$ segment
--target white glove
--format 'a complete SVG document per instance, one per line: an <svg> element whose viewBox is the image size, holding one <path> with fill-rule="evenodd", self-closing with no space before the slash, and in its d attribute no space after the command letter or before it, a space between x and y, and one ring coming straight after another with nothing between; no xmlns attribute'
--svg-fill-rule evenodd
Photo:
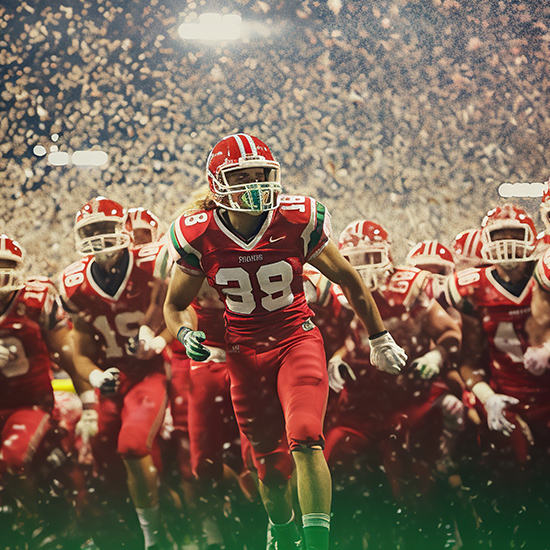
<svg viewBox="0 0 550 550"><path fill-rule="evenodd" d="M80 418L75 427L75 435L80 437L86 443L97 434L98 430L98 412L94 409L84 409Z"/></svg>
<svg viewBox="0 0 550 550"><path fill-rule="evenodd" d="M406 364L407 356L404 350L399 346L395 342L391 335L387 331L381 335L369 341L371 349L370 354L370 361L378 370L397 375Z"/></svg>
<svg viewBox="0 0 550 550"><path fill-rule="evenodd" d="M501 432L508 437L516 426L505 418L503 411L509 405L515 405L519 403L519 399L509 396L495 393L495 394L489 397L484 405L487 413L487 419L488 427L492 430Z"/></svg>
<svg viewBox="0 0 550 550"><path fill-rule="evenodd" d="M441 366L443 365L443 357L441 353L438 349L433 349L422 356L414 360L411 366L420 377L425 380L429 380L440 373Z"/></svg>
<svg viewBox="0 0 550 550"><path fill-rule="evenodd" d="M10 360L10 350L4 346L0 344L0 369L4 368Z"/></svg>
<svg viewBox="0 0 550 550"><path fill-rule="evenodd" d="M120 370L114 367L110 367L105 372L95 368L90 374L89 378L90 384L94 387L99 389L101 393L107 395L116 393L120 385Z"/></svg>
<svg viewBox="0 0 550 550"><path fill-rule="evenodd" d="M524 368L534 376L540 376L550 368L550 342L545 342L541 347L534 347L532 346L528 347L524 355Z"/></svg>
<svg viewBox="0 0 550 550"><path fill-rule="evenodd" d="M484 406L487 416L487 425L491 430L500 432L509 437L511 433L516 426L506 419L503 412L508 405L516 405L520 401L513 397L502 394L497 394L487 383L482 381L475 384L472 389L472 393L479 399Z"/></svg>
<svg viewBox="0 0 550 550"><path fill-rule="evenodd" d="M355 382L356 381L356 377L351 367L338 356L334 356L329 360L328 367L328 375L329 387L338 394L344 387L348 377Z"/></svg>

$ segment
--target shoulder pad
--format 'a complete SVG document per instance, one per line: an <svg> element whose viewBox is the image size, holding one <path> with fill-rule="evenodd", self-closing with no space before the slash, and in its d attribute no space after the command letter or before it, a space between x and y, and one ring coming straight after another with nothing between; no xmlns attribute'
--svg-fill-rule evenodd
<svg viewBox="0 0 550 550"><path fill-rule="evenodd" d="M168 246L166 242L156 242L147 244L137 249L133 249L131 252L134 256L135 262L137 267L146 269L149 272L156 278L163 280L167 278L169 271L170 263L168 252Z"/></svg>
<svg viewBox="0 0 550 550"><path fill-rule="evenodd" d="M171 261L175 263L183 270L189 273L199 275L203 273L200 264L201 254L194 245L210 225L214 211L199 211L187 215L184 213L173 222L169 230L169 253Z"/></svg>
<svg viewBox="0 0 550 550"><path fill-rule="evenodd" d="M465 309L465 302L467 298L475 293L484 274L483 271L486 268L469 268L453 273L448 280L448 295L453 306L462 311Z"/></svg>

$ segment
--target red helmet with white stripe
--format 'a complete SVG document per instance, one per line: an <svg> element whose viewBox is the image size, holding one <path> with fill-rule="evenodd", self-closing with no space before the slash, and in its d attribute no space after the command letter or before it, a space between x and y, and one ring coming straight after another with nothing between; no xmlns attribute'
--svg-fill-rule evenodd
<svg viewBox="0 0 550 550"><path fill-rule="evenodd" d="M481 255L487 263L503 265L532 260L536 244L536 228L533 221L522 208L509 204L495 208L489 211L483 220L481 226Z"/></svg>
<svg viewBox="0 0 550 550"><path fill-rule="evenodd" d="M486 261L482 258L481 251L482 246L481 239L481 229L468 229L458 234L454 239L452 243L452 247L454 251L455 262L457 270L473 267L481 267Z"/></svg>
<svg viewBox="0 0 550 550"><path fill-rule="evenodd" d="M425 240L415 245L409 252L406 259L406 264L409 265L441 275L448 275L452 273L455 267L453 255L449 249L439 242L435 240Z"/></svg>
<svg viewBox="0 0 550 550"><path fill-rule="evenodd" d="M133 246L137 248L145 244L158 241L161 235L159 233L159 227L160 223L158 218L150 210L140 207L138 208L130 208L127 212L127 221L133 234Z"/></svg>
<svg viewBox="0 0 550 550"><path fill-rule="evenodd" d="M77 251L82 255L96 254L104 252L111 253L128 247L131 242L131 237L126 227L126 215L121 205L114 201L101 196L86 203L76 215L75 222L75 239Z"/></svg>
<svg viewBox="0 0 550 550"><path fill-rule="evenodd" d="M23 268L25 252L17 242L3 233L0 237L0 293L6 293L18 290L24 286L24 275Z"/></svg>
<svg viewBox="0 0 550 550"><path fill-rule="evenodd" d="M385 229L380 225L374 222L366 220L351 222L342 232L339 239L339 248L342 254L356 269L368 287L373 290L382 284L393 269L391 253L391 242Z"/></svg>
<svg viewBox="0 0 550 550"><path fill-rule="evenodd" d="M274 209L277 205L277 198L281 190L279 164L274 158L268 146L256 137L241 133L226 136L213 148L208 157L206 175L216 204L230 210L258 213ZM247 169L246 177L238 170Z"/></svg>

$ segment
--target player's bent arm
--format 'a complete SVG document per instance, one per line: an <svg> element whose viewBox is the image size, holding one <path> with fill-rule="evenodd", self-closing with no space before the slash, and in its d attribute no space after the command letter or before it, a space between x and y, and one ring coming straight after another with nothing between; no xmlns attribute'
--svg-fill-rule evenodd
<svg viewBox="0 0 550 550"><path fill-rule="evenodd" d="M93 389L87 378L80 375L76 368L74 360L74 352L71 335L71 330L66 325L43 333L45 340L53 359L71 378L76 391L80 396L85 392Z"/></svg>
<svg viewBox="0 0 550 550"><path fill-rule="evenodd" d="M486 369L488 358L487 339L480 320L476 317L461 313L462 321L462 343L458 361L460 374L465 383L468 390L472 390L478 383L485 382L487 378Z"/></svg>
<svg viewBox="0 0 550 550"><path fill-rule="evenodd" d="M334 283L339 285L346 298L366 328L370 337L385 331L383 322L373 297L358 273L341 254L334 242L329 241L320 254L309 262Z"/></svg>
<svg viewBox="0 0 550 550"><path fill-rule="evenodd" d="M181 327L186 327L195 331L197 325L196 313L189 307L194 299L197 295L204 281L205 276L193 276L185 273L176 267L172 272L164 307L164 316L167 328L175 339L178 337L178 333Z"/></svg>
<svg viewBox="0 0 550 550"><path fill-rule="evenodd" d="M74 352L73 356L75 369L78 375L88 381L91 374L94 370L100 370L92 358L95 357L96 348L97 344L93 337L93 332L87 323L77 315L72 318L73 324L73 328L70 333L70 336Z"/></svg>
<svg viewBox="0 0 550 550"><path fill-rule="evenodd" d="M454 364L457 363L459 351L461 347L462 335L461 327L459 322L451 317L437 301L433 300L423 320L423 328L425 332L435 344L442 356L443 360L447 360Z"/></svg>

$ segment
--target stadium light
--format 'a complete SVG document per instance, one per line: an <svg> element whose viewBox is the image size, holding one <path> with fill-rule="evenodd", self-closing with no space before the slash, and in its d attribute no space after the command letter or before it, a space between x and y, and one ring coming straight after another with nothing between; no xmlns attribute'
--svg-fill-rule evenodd
<svg viewBox="0 0 550 550"><path fill-rule="evenodd" d="M541 197L545 186L543 183L537 182L527 183L529 182L521 182L511 183L507 182L501 184L498 188L499 195L504 198L511 198L515 197L520 198L524 198Z"/></svg>
<svg viewBox="0 0 550 550"><path fill-rule="evenodd" d="M102 166L108 162L108 156L106 152L102 151L95 151L77 150L72 155L72 161L74 165L83 166Z"/></svg>
<svg viewBox="0 0 550 550"><path fill-rule="evenodd" d="M60 151L54 145L48 155L47 159L49 163L54 166L65 166L69 165L82 166L94 166L98 167L107 164L109 160L109 156L106 152L99 150L79 150L72 153Z"/></svg>
<svg viewBox="0 0 550 550"><path fill-rule="evenodd" d="M191 40L207 40L214 41L239 39L241 35L241 26L242 20L240 16L236 14L229 14L223 15L216 13L204 13L199 16L199 21L195 23L185 23L181 24L178 30L178 34L182 39Z"/></svg>
<svg viewBox="0 0 550 550"><path fill-rule="evenodd" d="M57 151L53 151L48 154L48 162L55 166L66 166L69 162L69 154L65 152Z"/></svg>

